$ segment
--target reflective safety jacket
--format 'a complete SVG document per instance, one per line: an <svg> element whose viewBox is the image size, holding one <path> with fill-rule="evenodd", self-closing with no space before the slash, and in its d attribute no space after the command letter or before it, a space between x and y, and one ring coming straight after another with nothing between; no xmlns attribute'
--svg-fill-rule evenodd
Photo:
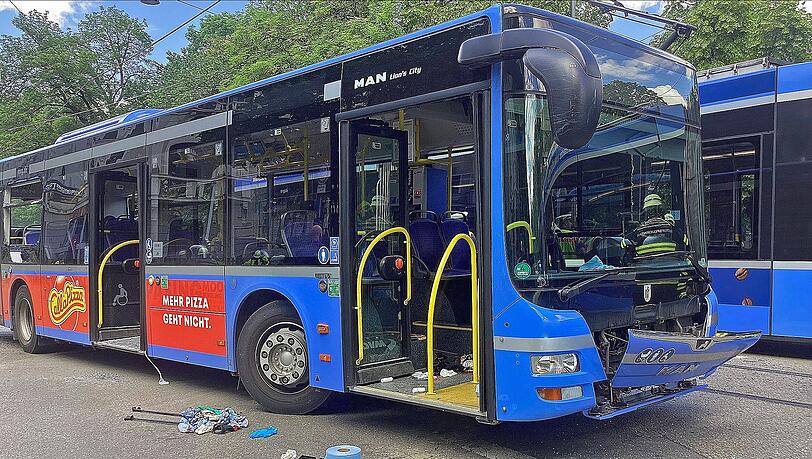
<svg viewBox="0 0 812 459"><path fill-rule="evenodd" d="M687 238L674 224L663 218L659 217L654 217L644 222L634 230L632 239L635 244L636 255L640 256L660 253L678 251L678 245L687 246ZM677 241L682 241L682 244L678 244Z"/></svg>

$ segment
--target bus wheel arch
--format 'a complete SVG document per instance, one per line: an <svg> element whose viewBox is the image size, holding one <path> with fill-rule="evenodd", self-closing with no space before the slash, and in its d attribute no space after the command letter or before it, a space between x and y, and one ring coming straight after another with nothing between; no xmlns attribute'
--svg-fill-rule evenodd
<svg viewBox="0 0 812 459"><path fill-rule="evenodd" d="M45 352L46 348L42 337L36 333L35 317L33 299L30 289L23 281L13 289L14 294L13 309L13 318L15 334L19 343L25 352L33 354Z"/></svg>
<svg viewBox="0 0 812 459"><path fill-rule="evenodd" d="M302 414L315 410L327 400L329 392L309 385L309 367L306 334L300 315L293 305L286 297L275 291L265 290L253 293L243 301L237 315L235 359L238 372L245 388L253 398L269 411L284 414Z"/></svg>
<svg viewBox="0 0 812 459"><path fill-rule="evenodd" d="M18 338L17 334L18 330L17 330L15 318L16 312L15 304L16 296L18 291L22 286L26 286L30 292L30 288L24 280L19 278L14 280L8 292L7 304L9 305L9 315L8 319L11 323L11 326L13 334L13 339L17 340Z"/></svg>

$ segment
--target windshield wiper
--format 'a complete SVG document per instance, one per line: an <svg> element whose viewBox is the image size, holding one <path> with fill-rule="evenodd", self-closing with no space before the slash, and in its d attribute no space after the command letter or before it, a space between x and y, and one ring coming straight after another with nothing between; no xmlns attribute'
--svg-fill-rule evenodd
<svg viewBox="0 0 812 459"><path fill-rule="evenodd" d="M710 284L712 280L707 268L701 265L695 258L695 251L672 251L670 252L666 252L654 254L638 256L633 259L635 261L644 260L667 257L678 257L689 261L696 271L706 282Z"/></svg>
<svg viewBox="0 0 812 459"><path fill-rule="evenodd" d="M632 274L632 278L634 278L634 271L639 271L639 269L635 270L634 268L617 268L603 271L602 274L592 277L570 284L558 289L558 295L561 301L567 301L573 297L587 290L601 281L609 277L614 277L623 274Z"/></svg>

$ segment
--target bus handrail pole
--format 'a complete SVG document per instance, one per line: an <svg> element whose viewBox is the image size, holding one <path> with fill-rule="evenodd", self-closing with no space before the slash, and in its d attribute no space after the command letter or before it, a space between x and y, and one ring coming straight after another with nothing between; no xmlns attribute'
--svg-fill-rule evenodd
<svg viewBox="0 0 812 459"><path fill-rule="evenodd" d="M112 255L114 253L122 247L134 244L138 244L140 240L128 240L118 244L108 251L100 263L98 277L97 281L98 285L97 289L98 307L98 327L101 328L103 321L103 293L102 289L103 285L103 276L106 263Z"/></svg>
<svg viewBox="0 0 812 459"><path fill-rule="evenodd" d="M469 247L471 262L471 292L472 314L472 349L473 371L472 379L475 384L479 382L478 352L479 330L477 288L477 275L476 250L474 240L467 234L459 233L449 243L442 257L436 272L430 296L427 321L427 366L428 382L427 394L434 395L434 364L433 360L434 352L434 320L436 300L443 271L454 248L460 240L466 241Z"/></svg>
<svg viewBox="0 0 812 459"><path fill-rule="evenodd" d="M407 305L411 299L412 292L411 275L411 239L407 230L403 227L394 227L383 231L376 236L369 244L364 252L360 262L357 275L356 292L357 325L358 343L358 359L356 363L360 364L363 359L363 329L362 294L362 280L364 267L369 256L377 243L387 236L396 233L404 234L406 243L407 293L404 305Z"/></svg>
<svg viewBox="0 0 812 459"><path fill-rule="evenodd" d="M531 227L529 223L525 221L517 221L511 223L507 225L506 229L508 232L517 228L525 228L528 233L528 242L529 246L528 248L529 252L533 252L533 242L535 238L532 231Z"/></svg>

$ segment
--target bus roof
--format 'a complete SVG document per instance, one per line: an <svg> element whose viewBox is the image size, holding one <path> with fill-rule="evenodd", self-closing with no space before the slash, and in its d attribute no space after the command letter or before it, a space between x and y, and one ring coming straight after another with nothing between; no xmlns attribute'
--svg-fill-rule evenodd
<svg viewBox="0 0 812 459"><path fill-rule="evenodd" d="M739 64L735 64L719 68L711 77L699 78L700 98L701 111L703 115L717 112L806 98L812 93L812 62L789 64L779 64L766 58ZM737 68L742 70L732 73Z"/></svg>
<svg viewBox="0 0 812 459"><path fill-rule="evenodd" d="M497 28L491 27L495 31L501 30L502 12L506 15L517 14L531 14L547 18L583 30L589 34L618 41L626 45L671 61L693 68L688 62L659 49L612 32L606 29L559 14L537 8L514 4L495 4L489 8L455 19L342 55L225 91L174 107L165 109L141 109L68 132L59 137L54 144L45 146L29 152L0 159L0 164L12 159L18 158L39 152L56 145L103 133L129 125L146 121L168 114L190 108L262 86L369 54L379 50L429 35L481 17L488 17L492 24L497 23Z"/></svg>

